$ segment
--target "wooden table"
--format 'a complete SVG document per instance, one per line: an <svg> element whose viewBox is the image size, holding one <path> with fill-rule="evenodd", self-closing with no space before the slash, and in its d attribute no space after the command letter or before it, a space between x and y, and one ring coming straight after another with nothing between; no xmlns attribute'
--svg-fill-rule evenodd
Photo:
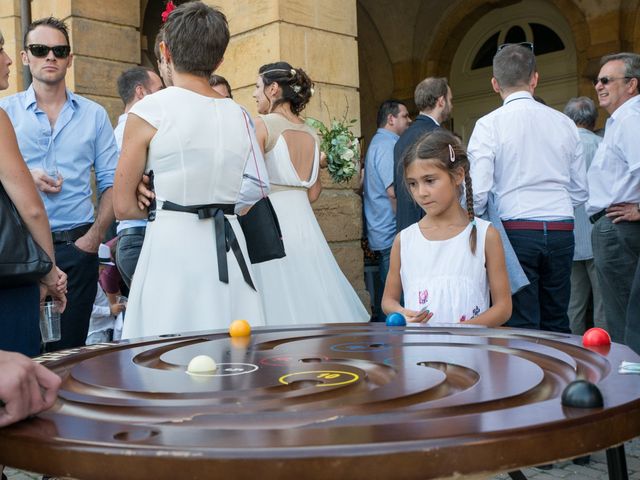
<svg viewBox="0 0 640 480"><path fill-rule="evenodd" d="M387 327L383 324L330 324L317 326L255 329L250 338L230 338L226 332L211 332L99 345L44 355L40 360L63 377L58 403L50 411L0 431L0 464L55 475L86 479L171 479L180 478L269 479L273 478L428 479L511 471L515 479L521 467L543 464L608 448L611 479L627 478L623 442L640 434L640 376L618 374L621 360L640 362L640 358L625 346L614 344L600 351L583 347L580 337L527 330L448 327ZM604 398L605 408L582 409L562 407L560 397L565 386L579 377L598 385ZM204 353L219 363L215 376L192 376L185 372L189 360Z"/></svg>

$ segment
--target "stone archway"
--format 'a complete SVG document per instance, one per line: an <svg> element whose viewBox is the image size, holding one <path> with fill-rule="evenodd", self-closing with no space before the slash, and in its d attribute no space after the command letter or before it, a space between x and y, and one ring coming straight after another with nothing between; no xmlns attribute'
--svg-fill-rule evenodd
<svg viewBox="0 0 640 480"><path fill-rule="evenodd" d="M515 2L511 0L498 0L492 1L474 0L455 5L455 8L450 9L439 24L439 28L433 35L427 49L423 49L424 53L419 62L419 78L430 76L451 76L453 60L461 46L464 38L478 21L492 12L513 6L521 5L528 2ZM588 80L592 77L588 72L588 56L590 44L590 38L588 26L583 12L570 0L557 0L553 2L542 0L545 6L555 10L558 17L564 18L567 28L568 35L573 41L572 45L575 52L575 75L577 86L574 95L579 94L591 95L592 87ZM464 123L457 111L459 104L454 90L454 127L457 131L460 121ZM430 12L419 12L418 24L421 16L428 15ZM486 89L490 92L488 84Z"/></svg>
<svg viewBox="0 0 640 480"><path fill-rule="evenodd" d="M455 97L454 120L454 129L468 141L477 119L500 105L500 100L490 87L490 81L492 74L492 59L498 45L505 43L527 41L535 45L537 64L540 79L536 93L550 106L562 111L567 100L577 95L578 89L575 47L570 27L557 9L546 0L530 0L493 10L482 17L469 29L461 41L451 64L450 83Z"/></svg>

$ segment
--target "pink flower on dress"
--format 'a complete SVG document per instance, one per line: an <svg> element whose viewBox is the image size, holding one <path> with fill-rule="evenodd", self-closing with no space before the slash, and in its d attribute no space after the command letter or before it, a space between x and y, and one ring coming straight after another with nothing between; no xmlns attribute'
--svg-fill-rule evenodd
<svg viewBox="0 0 640 480"><path fill-rule="evenodd" d="M418 294L419 299L419 304L422 305L426 304L428 300L428 291L426 288L425 290L419 291Z"/></svg>

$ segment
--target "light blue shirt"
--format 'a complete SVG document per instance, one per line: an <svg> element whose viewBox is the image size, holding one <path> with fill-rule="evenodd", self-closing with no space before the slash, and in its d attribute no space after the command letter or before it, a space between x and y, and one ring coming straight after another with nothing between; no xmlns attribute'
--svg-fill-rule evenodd
<svg viewBox="0 0 640 480"><path fill-rule="evenodd" d="M379 128L372 139L365 158L364 183L364 210L369 247L373 250L383 250L391 247L396 233L396 221L394 212L386 189L393 184L394 176L394 148L399 136L385 128Z"/></svg>
<svg viewBox="0 0 640 480"><path fill-rule="evenodd" d="M45 112L38 107L33 86L26 90L0 100L0 107L6 111L11 120L16 132L20 150L30 170L40 169L47 170L48 166L55 164L63 180L61 192L54 194L47 194L40 192L46 208L52 231L62 231L71 229L94 221L94 205L92 200L91 169L95 170L96 183L100 192L112 187L117 158L117 149L111 125L105 109L96 103L66 90L67 99L60 112L53 129Z"/></svg>
<svg viewBox="0 0 640 480"><path fill-rule="evenodd" d="M585 209L585 205L580 205L574 209L575 225L574 233L575 239L574 261L588 260L593 258L593 254L591 242L591 235L592 225L589 220ZM596 152L603 138L588 130L583 128L578 128L578 132L583 146L583 153L587 170L589 168Z"/></svg>

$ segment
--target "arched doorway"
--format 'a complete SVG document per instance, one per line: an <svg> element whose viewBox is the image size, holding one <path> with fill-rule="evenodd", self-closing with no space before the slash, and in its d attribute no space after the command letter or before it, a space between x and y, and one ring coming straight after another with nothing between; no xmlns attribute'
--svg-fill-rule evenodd
<svg viewBox="0 0 640 480"><path fill-rule="evenodd" d="M451 85L454 97L454 109L453 128L467 142L477 119L499 106L502 100L492 90L490 84L492 73L491 61L498 45L504 43L533 42L540 79L536 92L549 106L562 110L567 100L578 93L578 84L576 50L570 26L553 4L544 0L530 0L490 11L476 22L464 36L454 56L450 73Z"/></svg>

